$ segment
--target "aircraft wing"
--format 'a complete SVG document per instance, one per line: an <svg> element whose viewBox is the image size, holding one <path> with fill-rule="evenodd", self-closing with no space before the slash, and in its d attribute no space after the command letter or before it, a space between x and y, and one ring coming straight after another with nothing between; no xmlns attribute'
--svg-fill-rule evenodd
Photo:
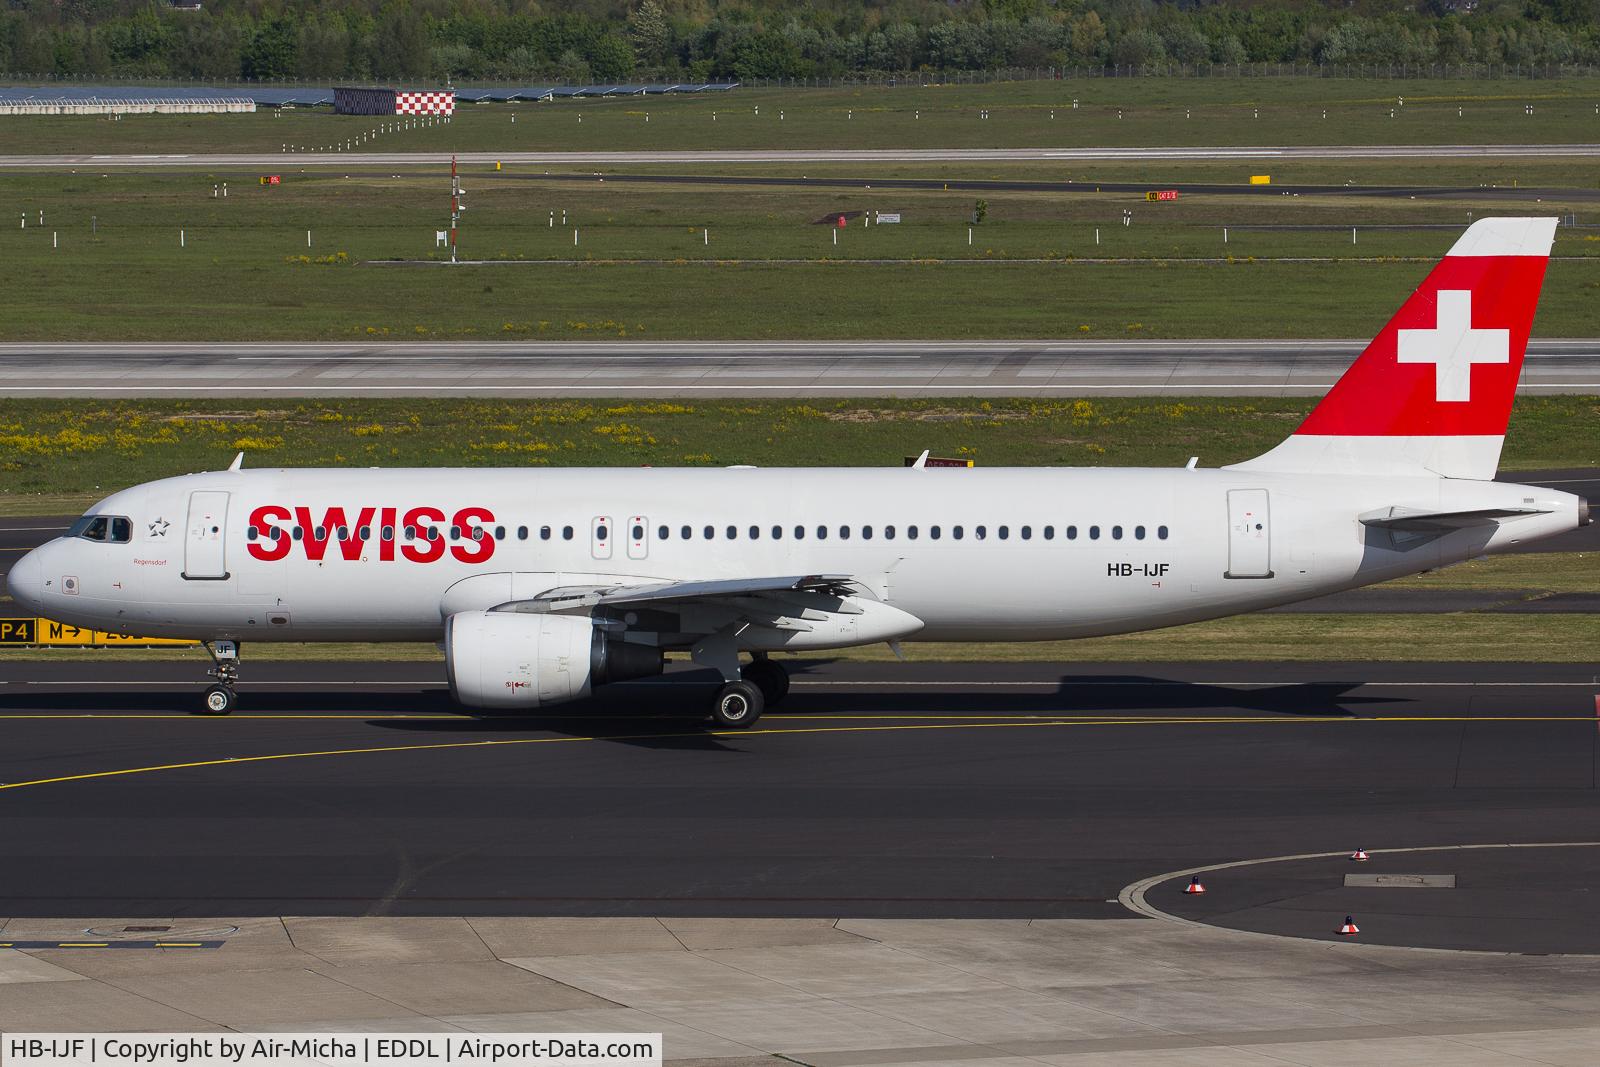
<svg viewBox="0 0 1600 1067"><path fill-rule="evenodd" d="M511 602L492 609L499 611L542 613L607 606L649 605L688 601L730 601L764 594L809 593L843 597L855 592L850 575L801 575L713 580L698 580L601 587L573 586L551 589L532 599Z"/></svg>

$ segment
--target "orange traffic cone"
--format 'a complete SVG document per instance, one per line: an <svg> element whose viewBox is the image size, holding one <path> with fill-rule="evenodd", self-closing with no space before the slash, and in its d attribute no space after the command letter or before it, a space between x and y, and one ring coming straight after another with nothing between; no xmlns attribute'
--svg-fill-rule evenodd
<svg viewBox="0 0 1600 1067"><path fill-rule="evenodd" d="M1349 856L1350 861L1363 862L1369 860L1369 854L1363 849L1358 849Z"/></svg>
<svg viewBox="0 0 1600 1067"><path fill-rule="evenodd" d="M1204 894L1206 890L1199 877L1195 875L1183 891L1185 895L1193 895Z"/></svg>
<svg viewBox="0 0 1600 1067"><path fill-rule="evenodd" d="M1359 934L1359 929L1353 921L1353 916L1347 915L1343 923L1338 932L1343 936L1353 936Z"/></svg>

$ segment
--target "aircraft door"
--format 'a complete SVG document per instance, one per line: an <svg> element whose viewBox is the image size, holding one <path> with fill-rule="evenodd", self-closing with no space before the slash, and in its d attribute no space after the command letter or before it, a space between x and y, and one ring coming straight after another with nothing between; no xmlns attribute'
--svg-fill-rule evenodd
<svg viewBox="0 0 1600 1067"><path fill-rule="evenodd" d="M191 580L222 580L230 577L226 568L225 543L229 493L225 491L196 491L191 493L186 524L185 562L182 577Z"/></svg>
<svg viewBox="0 0 1600 1067"><path fill-rule="evenodd" d="M607 560L611 558L612 552L612 539L615 533L610 516L597 516L592 519L591 528L591 546L592 558L599 560Z"/></svg>
<svg viewBox="0 0 1600 1067"><path fill-rule="evenodd" d="M1228 491L1229 549L1228 567L1225 578L1272 578L1269 498L1267 489L1242 489Z"/></svg>
<svg viewBox="0 0 1600 1067"><path fill-rule="evenodd" d="M647 516L629 516L627 529L628 559L639 560L647 558L649 546L649 532Z"/></svg>

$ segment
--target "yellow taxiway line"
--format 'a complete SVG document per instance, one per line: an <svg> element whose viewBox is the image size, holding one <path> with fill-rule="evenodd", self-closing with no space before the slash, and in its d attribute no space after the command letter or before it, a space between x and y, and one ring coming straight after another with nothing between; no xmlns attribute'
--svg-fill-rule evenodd
<svg viewBox="0 0 1600 1067"><path fill-rule="evenodd" d="M894 725L831 726L710 731L682 731L635 734L516 738L320 750L221 758L98 771L1 784L0 791L160 772L324 757L608 741L633 741L699 737L748 738L761 736L1023 728L1179 725L1361 724L1499 722L1595 722L1593 716L1388 716L1361 718L1342 716L1155 718L1127 717L1089 719L1073 718L991 722L902 723Z"/></svg>

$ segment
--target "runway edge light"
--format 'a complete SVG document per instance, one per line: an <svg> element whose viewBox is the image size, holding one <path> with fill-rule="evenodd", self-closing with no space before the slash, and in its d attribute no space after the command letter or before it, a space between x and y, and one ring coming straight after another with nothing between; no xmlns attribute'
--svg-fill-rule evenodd
<svg viewBox="0 0 1600 1067"><path fill-rule="evenodd" d="M1354 936L1359 934L1359 929L1353 920L1353 915L1347 915L1338 932L1342 936Z"/></svg>
<svg viewBox="0 0 1600 1067"><path fill-rule="evenodd" d="M1184 888L1183 893L1187 895L1198 895L1203 894L1207 891L1198 876L1193 876L1189 884Z"/></svg>
<svg viewBox="0 0 1600 1067"><path fill-rule="evenodd" d="M1364 862L1370 859L1368 852L1359 848L1350 855L1349 860L1357 862Z"/></svg>

